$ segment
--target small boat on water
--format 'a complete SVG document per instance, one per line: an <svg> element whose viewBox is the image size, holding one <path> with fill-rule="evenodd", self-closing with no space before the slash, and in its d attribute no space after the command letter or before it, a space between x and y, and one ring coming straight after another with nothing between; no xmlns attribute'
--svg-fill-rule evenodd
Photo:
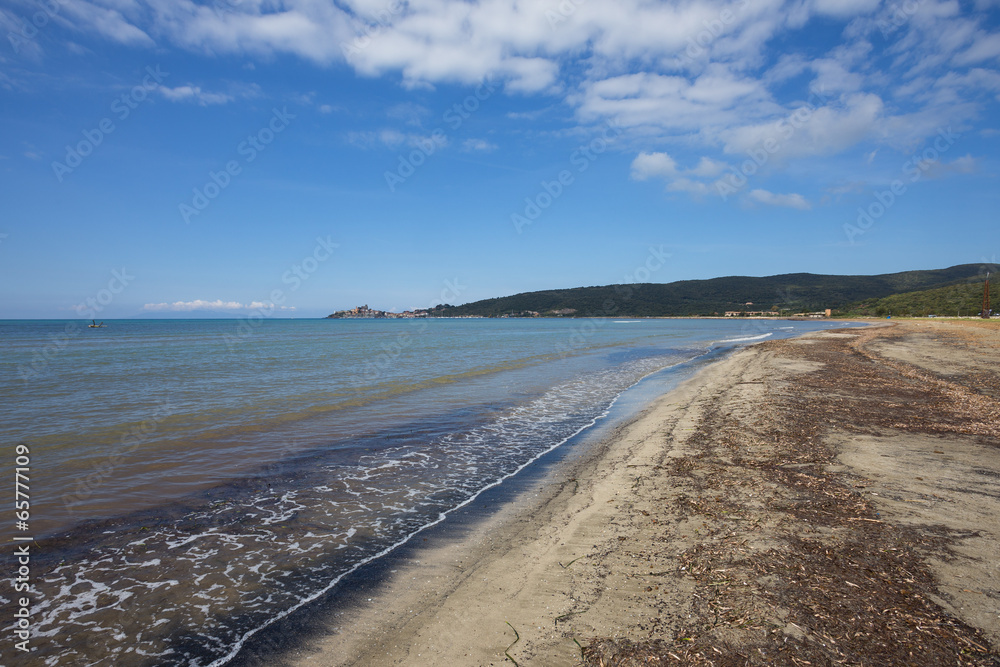
<svg viewBox="0 0 1000 667"><path fill-rule="evenodd" d="M88 325L88 328L105 328L106 326L103 321L100 323L96 323L96 320L92 320L92 324Z"/></svg>

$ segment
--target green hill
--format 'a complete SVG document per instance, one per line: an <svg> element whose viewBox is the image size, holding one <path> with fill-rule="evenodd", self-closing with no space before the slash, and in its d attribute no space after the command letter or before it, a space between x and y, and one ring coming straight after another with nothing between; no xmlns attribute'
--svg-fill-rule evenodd
<svg viewBox="0 0 1000 667"><path fill-rule="evenodd" d="M600 286L537 291L490 299L444 308L438 314L444 316L484 316L489 317L536 312L543 316L674 316L722 314L733 310L777 310L784 313L821 310L827 308L839 309L896 294L942 288L967 283L981 283L982 264L966 264L938 270L922 270L870 276L848 275L824 275L801 273L762 277L736 276L658 284L654 283Z"/></svg>
<svg viewBox="0 0 1000 667"><path fill-rule="evenodd" d="M939 288L896 294L876 299L869 299L843 309L849 314L882 316L888 315L917 316L940 315L938 316L974 315L980 313L984 286L980 280L975 282L963 282ZM996 297L995 282L991 287L991 295Z"/></svg>

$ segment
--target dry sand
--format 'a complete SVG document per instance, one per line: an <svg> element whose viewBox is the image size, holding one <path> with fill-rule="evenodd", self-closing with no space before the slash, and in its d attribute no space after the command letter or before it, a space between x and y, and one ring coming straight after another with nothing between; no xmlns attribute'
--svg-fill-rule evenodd
<svg viewBox="0 0 1000 667"><path fill-rule="evenodd" d="M582 459L559 467L537 489L475 527L469 536L416 550L364 604L321 620L329 630L286 659L294 665L536 665L743 664L999 665L1000 656L1000 328L921 320L757 344L712 365L659 400Z"/></svg>

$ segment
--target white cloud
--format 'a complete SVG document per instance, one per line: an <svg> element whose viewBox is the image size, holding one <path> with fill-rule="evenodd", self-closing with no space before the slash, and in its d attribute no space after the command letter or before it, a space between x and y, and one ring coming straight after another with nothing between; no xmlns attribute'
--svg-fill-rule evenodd
<svg viewBox="0 0 1000 667"><path fill-rule="evenodd" d="M975 37L971 46L962 53L955 57L956 62L963 64L968 64L979 63L983 61L995 60L1000 57L1000 34L995 33L991 34L979 33Z"/></svg>
<svg viewBox="0 0 1000 667"><path fill-rule="evenodd" d="M633 161L631 165L631 177L635 180L645 180L654 176L667 177L675 175L677 171L676 161L665 152L648 153L642 152Z"/></svg>
<svg viewBox="0 0 1000 667"><path fill-rule="evenodd" d="M80 0L63 0L58 4L65 7L66 14L73 17L72 26L78 29L90 29L105 37L121 44L132 46L152 47L156 44L147 33L135 25L134 21L138 13L137 7L127 2L115 9Z"/></svg>
<svg viewBox="0 0 1000 667"><path fill-rule="evenodd" d="M405 133L392 128L387 128L377 131L353 131L346 134L347 142L363 149L382 148L387 148L395 150L405 147L417 148L427 150L433 147L434 150L447 146L449 142L447 137L439 134L428 135L415 133Z"/></svg>
<svg viewBox="0 0 1000 667"><path fill-rule="evenodd" d="M247 305L234 301L225 302L221 300L207 301L201 299L197 300L185 302L181 301L170 303L149 303L144 305L142 310L156 312L171 311L176 312L183 311L206 310L239 310L258 307L258 302L253 302Z"/></svg>
<svg viewBox="0 0 1000 667"><path fill-rule="evenodd" d="M813 61L810 66L816 73L816 77L811 84L811 89L815 92L821 92L826 95L831 95L846 92L854 92L861 89L864 79L859 73L849 71L841 62L833 59L826 58Z"/></svg>
<svg viewBox="0 0 1000 667"><path fill-rule="evenodd" d="M357 34L351 24L360 25L360 21L353 19L332 3L313 0L294 0L276 5L260 2L235 2L221 10L211 4L200 5L188 0L150 0L157 29L175 42L193 50L208 53L248 54L269 56L279 53L289 53L324 65L342 59L341 44L348 44Z"/></svg>
<svg viewBox="0 0 1000 667"><path fill-rule="evenodd" d="M269 58L287 53L323 66L344 62L364 76L390 76L409 90L430 90L447 82L472 86L493 75L509 94L542 97L543 111L507 114L533 121L531 114L569 106L583 126L614 119L625 131L620 144L641 148L671 145L741 157L770 138L780 139L780 150L770 156L766 171L779 170L793 159L830 156L861 144L867 153L884 146L904 150L935 135L940 128L976 119L1000 94L1000 40L988 14L953 0L921 0L911 3L847 0L703 0L671 3L646 0L530 1L519 0L412 0L398 3L381 0L239 0L221 6L199 0L63 0L71 29L95 33L115 42L146 49L174 44L200 54ZM414 105L389 111L401 129L348 134L352 144L398 149L428 140L419 133L425 109ZM677 191L693 192L728 167L707 157L694 168L666 173L664 164L643 163L657 153L642 153L632 162L632 178L662 177ZM246 96L235 88L211 91L189 84L160 90L168 100L220 105ZM798 123L791 123L809 92L824 94ZM994 7L1000 0L975 0L976 7ZM823 39L810 39L820 29Z"/></svg>
<svg viewBox="0 0 1000 667"><path fill-rule="evenodd" d="M699 199L710 193L712 187L701 179L710 179L722 173L729 165L703 156L693 169L680 169L673 158L664 152L644 153L639 154L632 162L631 177L635 180L645 180L655 177L665 179L667 192L685 192Z"/></svg>
<svg viewBox="0 0 1000 667"><path fill-rule="evenodd" d="M508 91L527 93L557 89L563 63L590 48L594 54L592 65L617 68L628 60L672 59L681 58L695 36L704 45L699 52L720 54L728 60L745 56L747 51L759 51L780 27L782 0L723 0L717 3L695 2L676 5L636 0L568 4L512 2L508 0L485 0L475 3L453 0L421 0L398 5L380 0L345 0L344 4L320 0L287 0L281 3L235 2L222 7L185 0L149 0L145 7L129 0L119 3L131 9L123 13L100 6L95 0L65 0L86 7L91 14L109 14L103 34L117 40L142 39L153 45L147 32L199 52L255 55L292 54L323 64L345 59L363 75L400 74L407 85L447 82L475 83L490 74L505 80Z"/></svg>
<svg viewBox="0 0 1000 667"><path fill-rule="evenodd" d="M526 120L531 121L536 120L547 113L551 111L552 107L545 107L545 108L522 112L508 112L506 115L507 118L517 120Z"/></svg>
<svg viewBox="0 0 1000 667"><path fill-rule="evenodd" d="M357 48L348 49L347 60L363 74L378 75L393 71L400 72L408 83L453 82L473 84L492 74L506 79L508 89L520 92L532 92L545 89L557 80L559 63L535 53L544 47L547 32L543 7L530 5L519 8L496 0L479 4L432 0L411 4L407 11L394 19L390 27L379 31ZM355 47L359 45L356 39L348 42Z"/></svg>
<svg viewBox="0 0 1000 667"><path fill-rule="evenodd" d="M386 116L393 119L403 121L405 124L417 127L421 126L423 118L429 116L431 112L427 107L410 102L400 104L396 105L386 110Z"/></svg>
<svg viewBox="0 0 1000 667"><path fill-rule="evenodd" d="M387 147L392 148L396 148L407 142L407 135L394 129L384 129L378 133L379 141Z"/></svg>
<svg viewBox="0 0 1000 667"><path fill-rule="evenodd" d="M694 130L705 127L726 126L742 118L751 118L776 110L769 95L760 82L732 73L726 66L713 66L692 82L682 76L657 74L648 72L618 76L587 83L582 93L573 100L579 102L579 114L584 121L612 118L625 127L654 127L670 130Z"/></svg>
<svg viewBox="0 0 1000 667"><path fill-rule="evenodd" d="M724 142L724 151L729 154L744 154L748 151L759 149L769 144L777 149L772 151L772 162L783 162L795 157L828 155L842 151L865 139L879 136L880 131L884 130L883 121L884 104L877 95L860 93L846 96L825 106L815 107L805 104L784 117L764 123L730 128L721 132L719 136Z"/></svg>
<svg viewBox="0 0 1000 667"><path fill-rule="evenodd" d="M464 141L462 147L466 152L490 152L497 149L497 145L483 139L470 138Z"/></svg>
<svg viewBox="0 0 1000 667"><path fill-rule="evenodd" d="M948 165L952 170L961 173L973 173L978 170L978 166L979 162L978 158L974 158L971 154L968 154L955 160Z"/></svg>
<svg viewBox="0 0 1000 667"><path fill-rule="evenodd" d="M42 59L44 52L38 40L29 38L31 24L16 12L0 7L0 30L15 55L34 61L38 61ZM11 68L5 56L0 54L0 65L5 71ZM4 72L0 70L0 82L8 82L10 77Z"/></svg>
<svg viewBox="0 0 1000 667"><path fill-rule="evenodd" d="M427 152L440 149L448 146L450 142L447 136L438 133L429 135L411 134L407 135L407 146L423 150Z"/></svg>
<svg viewBox="0 0 1000 667"><path fill-rule="evenodd" d="M846 18L875 11L880 6L880 0L813 0L813 7L817 13L838 18Z"/></svg>
<svg viewBox="0 0 1000 667"><path fill-rule="evenodd" d="M710 186L704 182L696 181L686 178L680 178L673 181L667 185L667 190L677 192L686 192L696 197L702 197L706 195L710 192Z"/></svg>
<svg viewBox="0 0 1000 667"><path fill-rule="evenodd" d="M185 101L194 102L202 106L227 104L235 99L232 95L221 93L213 93L203 90L198 86L185 85L172 88L161 85L157 90L166 98L171 101L178 102Z"/></svg>
<svg viewBox="0 0 1000 667"><path fill-rule="evenodd" d="M267 302L253 301L245 304L237 301L224 301L220 299L209 301L199 299L191 301L179 301L171 303L147 303L142 307L142 311L153 312L186 312L202 310L227 311L236 311L266 309L291 310L296 308L289 306L277 307L273 304Z"/></svg>
<svg viewBox="0 0 1000 667"><path fill-rule="evenodd" d="M979 159L975 158L971 154L967 154L950 162L936 161L930 163L924 175L927 178L939 178L947 176L951 174L971 174L977 172L979 168Z"/></svg>
<svg viewBox="0 0 1000 667"><path fill-rule="evenodd" d="M761 189L755 189L748 193L748 197L752 200L759 203L772 206L787 207L802 210L808 210L812 207L805 198L798 194L777 194Z"/></svg>
<svg viewBox="0 0 1000 667"><path fill-rule="evenodd" d="M796 77L806 71L809 67L809 62L801 54L782 54L777 63L763 74L763 80L770 85L779 84Z"/></svg>
<svg viewBox="0 0 1000 667"><path fill-rule="evenodd" d="M696 167L690 170L691 174L704 178L713 178L717 176L727 169L728 165L723 162L714 160L703 156Z"/></svg>

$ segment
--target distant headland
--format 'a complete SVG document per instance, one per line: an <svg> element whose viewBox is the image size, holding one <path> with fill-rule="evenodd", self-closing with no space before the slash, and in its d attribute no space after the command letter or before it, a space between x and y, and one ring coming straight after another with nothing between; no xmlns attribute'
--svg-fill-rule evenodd
<svg viewBox="0 0 1000 667"><path fill-rule="evenodd" d="M788 274L764 277L733 276L666 283L638 283L536 291L477 301L457 306L443 304L430 308L395 313L370 309L367 305L331 314L329 318L347 318L488 317L492 318L581 317L844 317L889 315L975 317L995 315L989 305L987 274L996 271L993 265L967 264L943 269L908 271L870 276L856 275Z"/></svg>

